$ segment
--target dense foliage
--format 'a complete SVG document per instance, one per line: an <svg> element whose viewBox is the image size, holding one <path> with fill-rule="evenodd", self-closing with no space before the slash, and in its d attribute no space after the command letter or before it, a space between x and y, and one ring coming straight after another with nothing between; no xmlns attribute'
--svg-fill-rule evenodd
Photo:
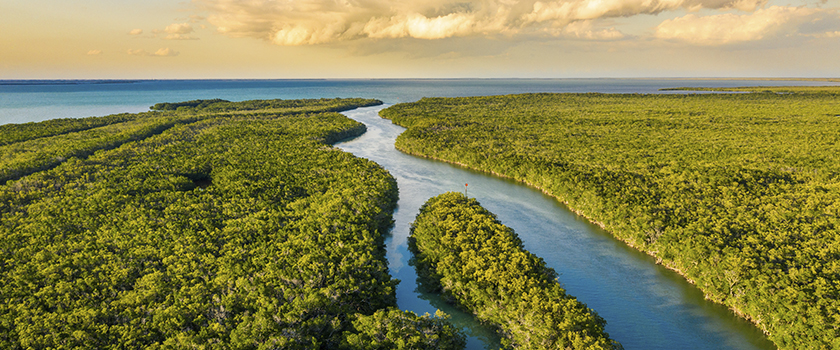
<svg viewBox="0 0 840 350"><path fill-rule="evenodd" d="M197 121L196 117L175 115L147 115L145 118L120 122L89 129L49 136L37 137L8 144L0 147L0 183L54 167L73 157L87 157L96 151L113 149L127 142L144 139L170 128L177 124ZM39 129L37 124L31 129Z"/></svg>
<svg viewBox="0 0 840 350"><path fill-rule="evenodd" d="M216 105L227 104L231 102L231 101L220 99L212 99L208 100L193 100L181 102L169 103L158 103L150 107L151 110L168 111L177 111L180 107L182 111L184 110L202 110L207 108L212 105Z"/></svg>
<svg viewBox="0 0 840 350"><path fill-rule="evenodd" d="M392 350L397 349L426 350L449 349L463 349L466 343L465 339L453 325L446 321L449 316L438 310L434 317L428 315L418 316L412 312L391 308L379 310L371 316L361 316L353 321L353 332L346 334L347 341L344 345L353 348L374 350L375 349Z"/></svg>
<svg viewBox="0 0 840 350"><path fill-rule="evenodd" d="M60 135L66 133L79 131L135 119L135 118L142 114L117 114L101 117L79 118L67 118L53 119L37 123L32 122L20 124L6 124L0 125L0 146L22 141L34 139L39 137Z"/></svg>
<svg viewBox="0 0 840 350"><path fill-rule="evenodd" d="M583 215L599 223L634 247L652 254L699 286L708 298L724 304L755 323L782 349L840 348L840 112L840 88L760 88L756 93L639 95L635 94L542 94L465 98L432 98L384 109L381 115L409 129L397 139L397 147L407 152L437 158L518 179L547 191Z"/></svg>
<svg viewBox="0 0 840 350"><path fill-rule="evenodd" d="M374 348L383 342L379 334L403 338L411 344L443 344L442 348L463 348L463 336L443 320L395 310L394 280L389 275L384 256L383 235L390 226L397 195L396 181L379 165L333 148L329 143L365 132L365 126L336 113L310 113L307 102L292 102L300 111L272 112L234 108L238 113L208 113L187 108L177 112L152 112L93 129L50 136L37 130L42 124L26 124L34 138L5 146L1 157L14 175L32 171L30 152L68 157L51 166L0 185L0 349L200 348L207 349L267 349ZM379 102L370 100L335 100L312 107L350 108ZM396 330L372 325L371 321L411 324L418 328ZM245 101L244 105L285 104L281 101Z"/></svg>
<svg viewBox="0 0 840 350"><path fill-rule="evenodd" d="M175 103L159 103L151 107L152 110L168 111L193 112L221 112L244 111L251 113L257 111L275 113L283 111L289 111L300 112L304 111L315 112L340 112L349 108L379 105L383 103L377 100L353 98L349 99L336 98L332 99L321 98L323 99L275 100L254 100L238 102L232 102L220 99L202 100L197 100Z"/></svg>
<svg viewBox="0 0 840 350"><path fill-rule="evenodd" d="M498 327L504 338L503 344L516 349L609 349L620 348L617 342L612 341L604 330L606 322L593 311L567 294L557 281L557 273L545 265L543 260L524 249L521 241L514 231L501 223L475 200L458 193L449 192L430 199L422 208L411 228L409 246L415 255L414 263L420 273L434 289L441 291L459 305L476 315L478 319Z"/></svg>

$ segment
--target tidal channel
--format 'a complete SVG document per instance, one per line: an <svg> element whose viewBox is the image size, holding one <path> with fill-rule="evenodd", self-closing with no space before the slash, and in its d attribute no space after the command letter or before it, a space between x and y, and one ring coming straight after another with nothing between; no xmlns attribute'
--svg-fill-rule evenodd
<svg viewBox="0 0 840 350"><path fill-rule="evenodd" d="M422 314L434 314L437 308L451 315L452 321L469 335L467 349L494 349L499 347L499 340L491 329L480 324L471 316L447 304L438 296L418 289L416 270L408 264L412 254L406 248L411 223L427 199L447 191L464 191L467 183L468 194L498 216L504 224L514 229L524 242L525 248L545 260L547 264L559 273L559 281L566 291L588 305L607 321L607 332L628 350L635 349L776 349L757 327L738 317L725 307L705 300L701 291L674 272L656 264L653 258L626 245L599 227L576 215L554 198L524 184L441 162L408 155L394 149L395 138L406 129L379 117L378 112L388 105L343 112L349 117L367 125L367 132L360 137L335 145L340 149L376 162L389 171L397 180L400 192L398 206L394 214L395 226L386 241L387 256L391 275L401 281L396 291L399 308Z"/></svg>

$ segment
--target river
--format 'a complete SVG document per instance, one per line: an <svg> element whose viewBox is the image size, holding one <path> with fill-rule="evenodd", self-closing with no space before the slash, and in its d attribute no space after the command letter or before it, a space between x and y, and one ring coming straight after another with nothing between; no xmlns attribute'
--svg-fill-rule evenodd
<svg viewBox="0 0 840 350"><path fill-rule="evenodd" d="M559 280L569 294L575 296L607 320L607 332L627 349L776 349L758 328L738 317L726 308L705 300L701 291L673 272L655 263L654 259L633 249L612 237L609 233L573 213L552 197L520 183L441 162L407 155L394 148L395 139L405 129L379 117L377 112L388 105L347 111L345 115L366 125L368 130L363 136L335 145L343 150L374 161L383 166L397 179L400 195L397 209L394 214L395 226L386 241L387 256L391 274L401 281L397 289L398 307L421 314L440 309L452 315L452 321L468 334L468 349L498 348L499 341L492 331L476 322L472 317L448 305L435 295L418 291L415 268L409 265L410 253L406 247L410 226L425 200L447 191L464 191L467 183L468 195L475 198L521 237L526 249L541 257L559 273Z"/></svg>

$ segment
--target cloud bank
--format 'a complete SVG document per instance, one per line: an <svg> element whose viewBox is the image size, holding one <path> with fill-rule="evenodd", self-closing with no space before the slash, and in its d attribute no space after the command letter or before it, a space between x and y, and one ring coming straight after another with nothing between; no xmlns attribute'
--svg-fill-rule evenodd
<svg viewBox="0 0 840 350"><path fill-rule="evenodd" d="M432 40L454 37L479 36L491 37L538 36L564 36L573 35L580 38L615 39L624 36L615 29L594 28L593 20L625 17L681 9L692 10L705 9L734 9L751 11L765 4L767 0L567 0L563 1L537 0L467 0L463 1L439 0L416 2L377 0L303 0L289 1L261 0L193 0L210 14L208 21L217 27L220 32L237 37L253 37L268 40L280 45L309 45L364 38L382 39L411 38Z"/></svg>
<svg viewBox="0 0 840 350"><path fill-rule="evenodd" d="M430 40L465 37L506 38L569 38L585 40L620 40L629 37L614 26L603 25L611 20L643 15L653 15L676 10L691 12L703 9L721 11L719 15L701 16L693 14L666 20L654 28L653 38L686 42L697 45L718 45L762 39L792 29L825 14L838 18L836 10L819 8L767 6L769 0L461 0L433 0L420 2L380 0L192 0L210 14L206 19L221 32L229 36L259 38L281 45L315 45L362 39L395 39L408 38ZM171 39L187 37L192 27L185 23L166 27ZM837 27L832 30L809 35L814 38L834 37Z"/></svg>
<svg viewBox="0 0 840 350"><path fill-rule="evenodd" d="M838 17L836 11L801 7L788 7L774 6L769 8L758 10L752 13L740 15L730 13L703 17L692 14L662 22L656 29L656 37L663 39L669 39L687 42L698 45L722 45L761 40L769 37L788 36L805 36L830 38L835 32L809 32L808 26L817 23L827 21L838 24Z"/></svg>

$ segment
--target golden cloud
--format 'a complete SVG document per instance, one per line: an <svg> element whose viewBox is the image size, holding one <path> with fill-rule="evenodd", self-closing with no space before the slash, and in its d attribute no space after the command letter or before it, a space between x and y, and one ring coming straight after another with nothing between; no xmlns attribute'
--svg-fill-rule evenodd
<svg viewBox="0 0 840 350"><path fill-rule="evenodd" d="M788 7L774 6L769 8L756 11L750 14L739 15L730 13L717 15L699 16L692 14L662 22L656 29L656 37L663 39L672 39L700 45L722 45L734 43L760 40L781 33L789 34L798 32L797 27L813 20L814 16L820 13L820 10L801 7Z"/></svg>
<svg viewBox="0 0 840 350"><path fill-rule="evenodd" d="M145 56L168 57L173 57L178 55L180 53L168 48L159 48L156 52L152 53L142 49L131 49L127 50L127 54L135 56Z"/></svg>
<svg viewBox="0 0 840 350"><path fill-rule="evenodd" d="M268 0L193 0L210 14L208 21L217 27L218 31L231 36L260 38L281 45L313 45L364 38L381 39L413 38L431 40L457 37L480 36L486 37L555 36L602 40L622 38L623 34L614 29L581 29L592 24L585 21L649 14L678 9L734 9L751 11L765 4L767 0L564 0L560 1L540 0L434 0L418 2L401 2L382 0L361 0L349 1L315 0L278 1Z"/></svg>
<svg viewBox="0 0 840 350"><path fill-rule="evenodd" d="M625 38L625 35L621 32L612 27L607 29L596 29L591 21L580 21L571 23L562 28L562 32L557 35L572 38L590 40L619 40Z"/></svg>
<svg viewBox="0 0 840 350"><path fill-rule="evenodd" d="M167 26L162 32L168 34L163 39L170 40L198 40L198 38L189 35L194 32L194 29L190 23L176 23ZM157 34L161 33L161 31L156 30L155 33Z"/></svg>
<svg viewBox="0 0 840 350"><path fill-rule="evenodd" d="M158 50L153 54L154 56L171 57L176 56L180 53L168 48L162 48Z"/></svg>
<svg viewBox="0 0 840 350"><path fill-rule="evenodd" d="M532 11L524 15L523 19L528 23L539 23L548 22L558 25L565 25L573 21L634 16L642 14L653 14L680 9L686 9L690 11L695 11L703 8L714 9L737 9L745 11L751 11L766 3L766 0L578 0L574 1L552 1L546 2L538 1L534 3Z"/></svg>
<svg viewBox="0 0 840 350"><path fill-rule="evenodd" d="M193 32L194 31L190 23L177 23L176 24L172 24L168 26L164 29L165 32L171 34L188 34Z"/></svg>

